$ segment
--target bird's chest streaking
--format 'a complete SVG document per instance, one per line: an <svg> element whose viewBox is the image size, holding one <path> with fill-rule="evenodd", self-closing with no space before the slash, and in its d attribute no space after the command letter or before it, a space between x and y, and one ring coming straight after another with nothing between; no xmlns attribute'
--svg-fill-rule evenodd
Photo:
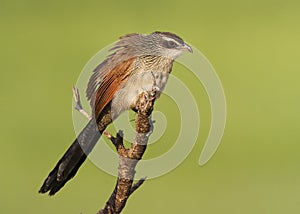
<svg viewBox="0 0 300 214"><path fill-rule="evenodd" d="M168 80L168 78L172 68L173 60L165 58L160 57L159 59L155 57L151 58L147 58L141 58L137 60L131 75L129 76L127 81L121 86L114 96L111 107L112 118L116 118L121 112L126 110L131 109L135 106L137 100L140 94L145 91L150 91L154 89L158 92L157 99L162 91L163 91Z"/></svg>

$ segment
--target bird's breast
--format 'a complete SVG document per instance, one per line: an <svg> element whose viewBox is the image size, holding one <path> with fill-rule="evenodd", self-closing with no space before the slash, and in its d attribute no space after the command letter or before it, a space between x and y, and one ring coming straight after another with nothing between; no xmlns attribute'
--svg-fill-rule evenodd
<svg viewBox="0 0 300 214"><path fill-rule="evenodd" d="M156 71L150 70L140 71L133 72L126 82L121 85L119 90L116 93L112 101L112 119L116 118L121 112L132 108L134 107L140 94L145 91L150 91L154 88L158 93L158 97L163 90L166 84L168 79L169 73L165 72Z"/></svg>

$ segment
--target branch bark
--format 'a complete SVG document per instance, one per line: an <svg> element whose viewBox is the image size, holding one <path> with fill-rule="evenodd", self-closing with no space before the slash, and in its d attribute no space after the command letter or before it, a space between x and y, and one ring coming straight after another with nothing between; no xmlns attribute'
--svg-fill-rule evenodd
<svg viewBox="0 0 300 214"><path fill-rule="evenodd" d="M121 212L125 206L128 199L131 194L142 185L145 179L140 179L137 183L133 184L135 173L135 168L139 160L141 160L144 153L147 147L148 140L153 128L151 119L151 115L153 108L155 100L156 95L156 91L154 90L148 92L144 92L140 95L135 107L137 112L136 123L136 135L133 143L132 143L130 148L125 148L123 143L123 139L122 132L119 132L115 138L107 132L104 133L111 141L114 145L118 153L119 157L118 177L116 185L113 192L110 197L106 203L104 208L100 210L97 214L117 214Z"/></svg>

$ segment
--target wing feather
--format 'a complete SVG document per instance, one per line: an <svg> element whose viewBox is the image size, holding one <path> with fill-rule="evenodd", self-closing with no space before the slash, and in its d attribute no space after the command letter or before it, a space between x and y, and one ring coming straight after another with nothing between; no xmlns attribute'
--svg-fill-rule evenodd
<svg viewBox="0 0 300 214"><path fill-rule="evenodd" d="M134 65L134 59L132 58L118 65L105 76L101 84L97 90L95 95L94 103L92 106L94 110L94 114L97 119L101 112L104 108L113 98L113 97L117 91L122 85L123 81L124 83L130 75L133 69Z"/></svg>
<svg viewBox="0 0 300 214"><path fill-rule="evenodd" d="M86 92L87 99L88 99L93 110L94 116L97 118L106 105L111 101L114 95L119 88L122 82L125 81L128 76L133 68L134 59L138 54L135 43L140 40L138 38L144 36L140 34L127 34L129 35L122 36L119 41L114 44L110 51L115 51L107 57L104 61L95 68L89 80Z"/></svg>

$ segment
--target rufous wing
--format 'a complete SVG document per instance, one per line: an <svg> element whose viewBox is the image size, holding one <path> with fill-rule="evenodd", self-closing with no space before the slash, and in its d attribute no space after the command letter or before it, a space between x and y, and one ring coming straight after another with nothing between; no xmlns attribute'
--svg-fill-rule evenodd
<svg viewBox="0 0 300 214"><path fill-rule="evenodd" d="M123 62L116 66L109 72L107 74L102 80L102 81L98 88L95 92L95 99L91 99L95 102L92 105L95 118L98 118L101 112L104 108L113 98L115 94L122 85L123 83L127 81L128 78L132 72L134 67L134 58L133 58Z"/></svg>

